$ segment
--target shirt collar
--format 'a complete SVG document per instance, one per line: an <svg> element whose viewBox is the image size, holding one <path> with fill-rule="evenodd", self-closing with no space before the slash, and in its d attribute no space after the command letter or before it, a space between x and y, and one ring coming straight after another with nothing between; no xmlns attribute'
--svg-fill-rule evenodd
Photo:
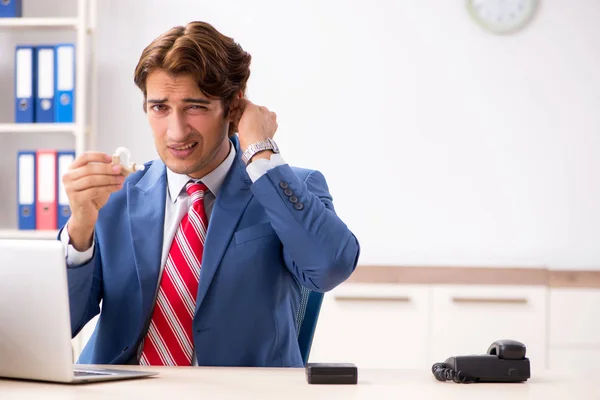
<svg viewBox="0 0 600 400"><path fill-rule="evenodd" d="M216 198L230 168L235 160L236 152L235 147L231 145L228 155L223 162L212 171L200 179L195 180L198 181L202 181ZM178 174L172 171L167 166L167 174L168 190L171 201L175 203L179 195L191 178L184 174Z"/></svg>

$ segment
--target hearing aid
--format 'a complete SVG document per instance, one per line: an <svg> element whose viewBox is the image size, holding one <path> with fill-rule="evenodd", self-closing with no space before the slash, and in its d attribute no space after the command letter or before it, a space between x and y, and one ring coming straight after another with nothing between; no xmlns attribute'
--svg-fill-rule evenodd
<svg viewBox="0 0 600 400"><path fill-rule="evenodd" d="M126 176L137 171L143 171L146 167L143 165L138 165L135 163L130 162L131 156L130 150L124 147L118 147L115 151L112 157L112 164L122 166L122 175Z"/></svg>

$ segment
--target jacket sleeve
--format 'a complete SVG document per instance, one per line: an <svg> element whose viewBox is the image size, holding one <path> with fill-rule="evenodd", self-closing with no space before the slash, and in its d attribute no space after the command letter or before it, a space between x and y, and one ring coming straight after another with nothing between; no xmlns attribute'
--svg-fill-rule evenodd
<svg viewBox="0 0 600 400"><path fill-rule="evenodd" d="M331 290L349 277L356 267L360 251L358 240L341 219L335 213L331 196L324 176L318 171L311 171L302 182L288 164L270 170L251 186L252 192L265 209L272 226L283 244L285 264L290 271L302 285L310 289L323 292Z"/></svg>
<svg viewBox="0 0 600 400"><path fill-rule="evenodd" d="M67 271L72 337L75 337L84 326L89 321L101 311L99 305L103 295L102 290L102 270L101 257L98 244L98 240L96 236L95 241L93 255L91 259L83 264L79 265L71 265L67 267Z"/></svg>

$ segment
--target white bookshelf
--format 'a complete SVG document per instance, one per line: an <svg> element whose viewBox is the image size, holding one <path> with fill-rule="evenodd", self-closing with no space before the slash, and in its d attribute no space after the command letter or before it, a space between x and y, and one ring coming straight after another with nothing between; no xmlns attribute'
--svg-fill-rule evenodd
<svg viewBox="0 0 600 400"><path fill-rule="evenodd" d="M77 29L79 25L79 18L0 18L0 28L68 28Z"/></svg>
<svg viewBox="0 0 600 400"><path fill-rule="evenodd" d="M58 234L58 230L12 230L0 230L0 239L25 239L48 240L52 240L56 239Z"/></svg>
<svg viewBox="0 0 600 400"><path fill-rule="evenodd" d="M18 34L24 31L38 32L42 41L46 30L61 30L75 32L71 40L75 45L75 98L74 123L42 123L38 124L6 123L9 121L1 121L0 126L0 141L4 135L16 134L21 135L35 135L48 133L57 134L73 135L75 152L79 155L88 149L88 142L93 136L93 125L88 112L94 113L94 104L90 108L88 101L94 103L95 98L93 91L97 89L94 50L95 19L96 0L77 0L76 7L76 17L71 18L41 17L31 18L26 15L21 18L0 18L0 32L10 30ZM0 230L0 239L55 239L58 231L21 231L14 227L3 226ZM4 93L2 101L13 101L14 93ZM3 49L4 54L14 54L14 49ZM62 0L47 0L58 3ZM17 212L16 206L13 212Z"/></svg>
<svg viewBox="0 0 600 400"><path fill-rule="evenodd" d="M21 134L26 133L71 133L75 134L79 129L77 125L72 123L33 123L10 123L6 124L0 124L0 133L17 133Z"/></svg>
<svg viewBox="0 0 600 400"><path fill-rule="evenodd" d="M89 64L87 58L91 53L94 62L92 45L94 32L96 0L77 0L77 18L56 18L52 17L36 18L0 18L0 29L28 29L26 30L51 28L62 29L72 29L76 31L76 36L73 41L76 46L76 64L75 75L76 79L75 90L75 124L20 124L4 123L0 124L0 133L44 133L48 132L57 133L69 133L75 135L75 150L78 155L87 150L86 139L91 124L87 114L88 107L87 103L88 99L93 98L93 93L88 92L88 81L95 81L95 74L94 63Z"/></svg>

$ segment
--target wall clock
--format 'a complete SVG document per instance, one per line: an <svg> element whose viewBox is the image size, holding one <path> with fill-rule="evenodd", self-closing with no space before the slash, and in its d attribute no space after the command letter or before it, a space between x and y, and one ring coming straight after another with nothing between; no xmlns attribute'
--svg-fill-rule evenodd
<svg viewBox="0 0 600 400"><path fill-rule="evenodd" d="M513 33L522 29L530 22L539 5L539 0L467 0L467 7L473 19L485 29L496 34L508 34Z"/></svg>

